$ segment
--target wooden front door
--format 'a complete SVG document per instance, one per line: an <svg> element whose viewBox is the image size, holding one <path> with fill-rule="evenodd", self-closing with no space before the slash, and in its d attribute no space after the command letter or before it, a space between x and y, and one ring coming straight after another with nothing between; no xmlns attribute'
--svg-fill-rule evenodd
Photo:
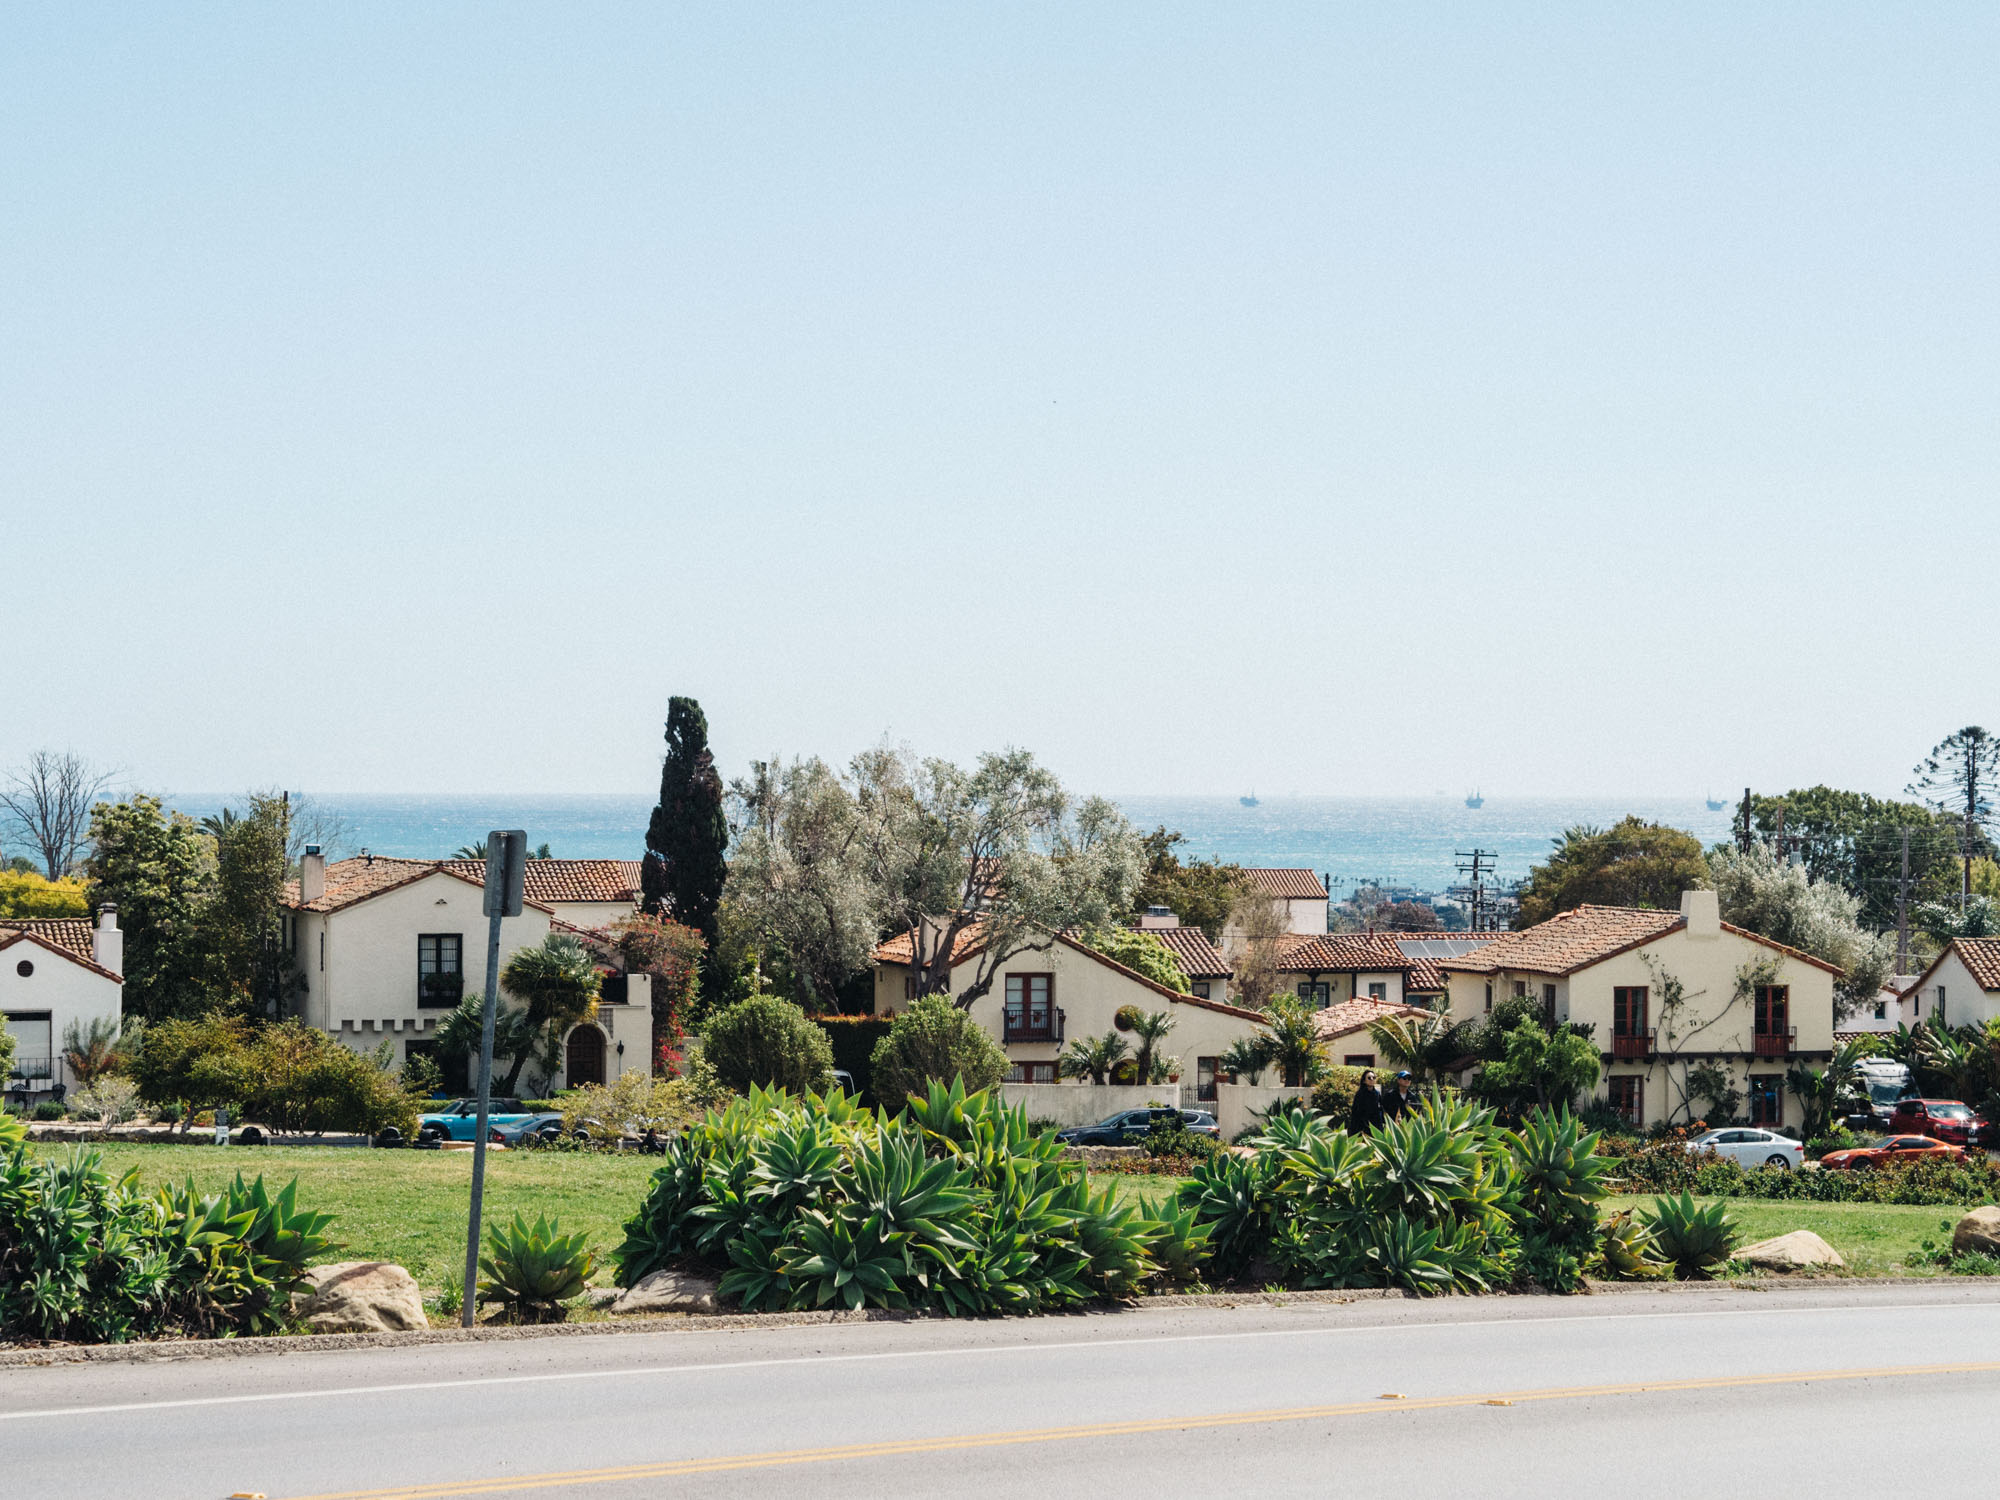
<svg viewBox="0 0 2000 1500"><path fill-rule="evenodd" d="M586 1084L603 1084L605 1080L605 1043L603 1033L593 1025L585 1024L575 1028L569 1037L566 1050L565 1080L568 1087L575 1087Z"/></svg>

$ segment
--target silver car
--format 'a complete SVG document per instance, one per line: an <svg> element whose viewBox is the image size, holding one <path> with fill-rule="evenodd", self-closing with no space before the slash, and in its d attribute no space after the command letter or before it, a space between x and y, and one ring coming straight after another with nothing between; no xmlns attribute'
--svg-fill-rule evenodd
<svg viewBox="0 0 2000 1500"><path fill-rule="evenodd" d="M1710 1131L1689 1141L1688 1148L1693 1152L1711 1148L1722 1158L1735 1161L1747 1170L1767 1166L1790 1170L1799 1168L1803 1158L1802 1146L1798 1141L1762 1128L1748 1127L1732 1127Z"/></svg>

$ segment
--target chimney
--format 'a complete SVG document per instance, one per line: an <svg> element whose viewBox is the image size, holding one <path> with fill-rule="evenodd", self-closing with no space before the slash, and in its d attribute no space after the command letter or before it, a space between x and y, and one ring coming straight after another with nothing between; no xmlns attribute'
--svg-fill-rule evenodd
<svg viewBox="0 0 2000 1500"><path fill-rule="evenodd" d="M117 923L117 908L115 903L106 902L99 907L97 924L92 934L93 960L99 967L122 976L123 950L123 935Z"/></svg>
<svg viewBox="0 0 2000 1500"><path fill-rule="evenodd" d="M1153 905L1146 908L1139 918L1138 927L1143 930L1176 928L1180 925L1178 915L1165 906Z"/></svg>
<svg viewBox="0 0 2000 1500"><path fill-rule="evenodd" d="M1682 893L1681 910L1687 934L1694 938L1712 938L1718 936L1721 930L1717 894L1712 890L1687 890Z"/></svg>
<svg viewBox="0 0 2000 1500"><path fill-rule="evenodd" d="M325 859L320 846L315 843L305 846L300 865L300 898L302 904L318 900L325 895Z"/></svg>

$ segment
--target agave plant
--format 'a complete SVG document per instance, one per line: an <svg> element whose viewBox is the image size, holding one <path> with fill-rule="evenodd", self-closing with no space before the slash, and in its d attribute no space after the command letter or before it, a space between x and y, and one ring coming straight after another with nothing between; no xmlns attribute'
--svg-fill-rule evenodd
<svg viewBox="0 0 2000 1500"><path fill-rule="evenodd" d="M598 1264L582 1233L564 1234L558 1222L540 1214L531 1226L518 1211L511 1226L494 1225L488 1232L488 1253L478 1261L482 1276L477 1289L478 1304L499 1303L509 1321L528 1323L560 1322L566 1315L565 1301L581 1294Z"/></svg>
<svg viewBox="0 0 2000 1500"><path fill-rule="evenodd" d="M1270 1208L1269 1194L1271 1173L1266 1157L1248 1159L1233 1155L1220 1155L1195 1167L1189 1179L1177 1190L1176 1205L1190 1209L1210 1228L1211 1257L1219 1273L1226 1277L1238 1273L1263 1246L1269 1232Z"/></svg>
<svg viewBox="0 0 2000 1500"><path fill-rule="evenodd" d="M1685 1191L1678 1197L1656 1197L1653 1209L1642 1214L1660 1258L1672 1266L1677 1279L1707 1279L1713 1267L1727 1261L1740 1239L1740 1228L1720 1201L1703 1206L1696 1205L1691 1195Z"/></svg>
<svg viewBox="0 0 2000 1500"><path fill-rule="evenodd" d="M1654 1238L1648 1226L1636 1218L1633 1209L1626 1209L1606 1219L1599 1229L1599 1252L1605 1271L1615 1278L1623 1280L1652 1279L1665 1274L1665 1268L1654 1256Z"/></svg>

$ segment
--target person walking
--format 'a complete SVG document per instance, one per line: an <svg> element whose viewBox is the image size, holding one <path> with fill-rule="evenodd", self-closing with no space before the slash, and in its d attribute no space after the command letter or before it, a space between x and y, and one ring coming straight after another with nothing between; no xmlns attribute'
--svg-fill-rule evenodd
<svg viewBox="0 0 2000 1500"><path fill-rule="evenodd" d="M1413 1079L1410 1071L1404 1070L1396 1075L1393 1088L1383 1092L1380 1107L1385 1120L1391 1122L1402 1118L1416 1108L1417 1100L1413 1090Z"/></svg>
<svg viewBox="0 0 2000 1500"><path fill-rule="evenodd" d="M1347 1127L1350 1134L1365 1134L1385 1121L1382 1098L1374 1070L1369 1068L1363 1072L1351 1104Z"/></svg>

